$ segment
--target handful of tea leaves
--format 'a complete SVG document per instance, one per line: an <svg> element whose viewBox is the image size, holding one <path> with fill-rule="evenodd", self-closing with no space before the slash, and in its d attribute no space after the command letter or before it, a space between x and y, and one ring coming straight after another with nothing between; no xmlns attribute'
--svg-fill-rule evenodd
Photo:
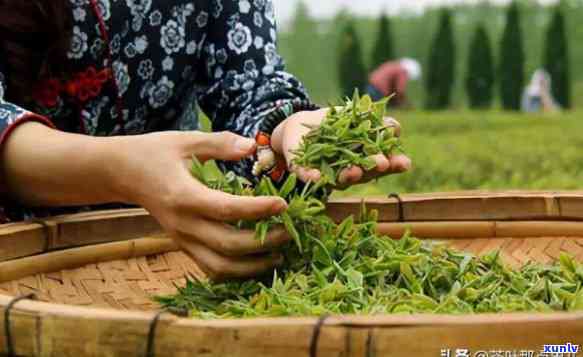
<svg viewBox="0 0 583 357"><path fill-rule="evenodd" d="M238 195L266 195L281 196L290 203L286 213L262 222L238 222L240 228L255 228L258 239L264 239L269 228L276 224L283 224L296 242L285 250L286 264L270 278L222 283L190 281L173 296L156 298L162 305L174 311L185 310L195 317L208 318L230 318L272 316L309 316L327 314L432 313L466 313L534 311L583 310L583 267L566 255L561 256L560 263L550 267L530 264L518 271L505 268L496 252L480 258L406 236L397 241L377 234L377 212L363 208L359 217L349 217L338 225L324 214L324 204L314 193L336 179L339 171L352 165L366 165L368 156L380 153L389 154L399 143L382 125L385 103L372 103L368 97L356 97L345 106L330 112L322 128L314 128L298 153L297 164L321 169L326 177L318 185L307 185L298 191L296 175L291 175L279 189L266 177L255 187L232 173L215 177L209 175L198 161L194 158L193 175L209 187ZM333 142L335 147L344 145L352 150L329 149Z"/></svg>
<svg viewBox="0 0 583 357"><path fill-rule="evenodd" d="M295 152L296 156L295 165L320 170L326 183L334 185L341 170L353 166L359 166L367 170L372 170L376 164L370 157L379 154L389 155L400 147L400 141L395 135L394 128L386 125L385 117L388 98L375 103L368 95L361 97L356 91L353 99L346 102L343 106L330 108L325 119L319 127L310 127L311 131L305 136L299 149Z"/></svg>

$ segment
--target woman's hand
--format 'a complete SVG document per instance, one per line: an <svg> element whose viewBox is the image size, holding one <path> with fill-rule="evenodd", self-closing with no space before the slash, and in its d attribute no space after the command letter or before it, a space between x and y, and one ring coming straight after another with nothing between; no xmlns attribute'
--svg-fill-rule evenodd
<svg viewBox="0 0 583 357"><path fill-rule="evenodd" d="M302 167L296 167L292 164L295 157L293 152L298 149L304 136L311 130L305 125L314 126L320 125L326 116L328 109L321 110L308 112L300 112L290 117L279 125L275 130L272 136L272 145L275 152L285 157L288 165L298 176L303 182L315 182L319 180L321 176L320 170L315 169L310 169ZM339 184L338 188L342 189L354 184L363 183L367 182L384 175L407 172L411 167L411 160L404 155L396 155L388 157L384 155L375 155L374 159L377 165L374 171L367 172L360 167L353 167L346 169L339 174ZM395 128L396 135L400 137L400 124L395 120L390 117L385 119L387 126Z"/></svg>
<svg viewBox="0 0 583 357"><path fill-rule="evenodd" d="M148 210L185 252L191 256L211 278L218 279L252 277L268 271L282 262L282 256L277 250L291 239L282 227L269 233L264 245L255 239L255 232L235 229L227 223L242 220L254 220L279 214L287 208L286 201L277 197L240 197L209 189L193 178L189 171L190 160L193 154L202 162L213 159L224 160L239 160L253 154L256 142L230 133L170 132L118 138L119 144L116 156L115 171L112 175L126 201L140 205Z"/></svg>
<svg viewBox="0 0 583 357"><path fill-rule="evenodd" d="M93 137L57 131L35 122L27 122L17 127L8 139L0 155L0 180L5 182L9 192L14 199L31 206L51 207L60 206L94 205L116 202L140 205L148 210L171 236L213 278L232 278L254 276L270 270L283 260L277 249L290 240L283 228L269 232L265 246L254 239L255 232L237 230L225 223L245 219L257 219L279 214L287 208L286 201L276 197L238 197L211 190L195 180L189 171L192 154L203 162L210 159L239 160L255 152L255 142L230 133L171 132L134 136L110 137Z"/></svg>

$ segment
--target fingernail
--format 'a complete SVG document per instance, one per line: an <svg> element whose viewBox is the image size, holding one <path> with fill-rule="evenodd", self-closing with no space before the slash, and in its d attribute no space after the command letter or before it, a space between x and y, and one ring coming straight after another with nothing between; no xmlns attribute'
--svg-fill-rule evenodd
<svg viewBox="0 0 583 357"><path fill-rule="evenodd" d="M283 212L287 209L287 204L283 199L281 200L277 200L275 204L272 206L272 210L273 214L277 215Z"/></svg>
<svg viewBox="0 0 583 357"><path fill-rule="evenodd" d="M405 171L409 171L412 167L412 162L411 160L407 158L404 163L403 168L402 166L404 172Z"/></svg>
<svg viewBox="0 0 583 357"><path fill-rule="evenodd" d="M244 152L248 152L252 149L255 144L254 140L247 138L240 138L236 140L235 146L239 151Z"/></svg>
<svg viewBox="0 0 583 357"><path fill-rule="evenodd" d="M390 164L391 166L389 159L383 156L377 156L373 158L375 161L377 166L376 167L377 171L381 173L387 172L390 168Z"/></svg>
<svg viewBox="0 0 583 357"><path fill-rule="evenodd" d="M310 175L311 179L315 182L317 182L321 179L321 175L319 170L315 170L315 169L310 171Z"/></svg>

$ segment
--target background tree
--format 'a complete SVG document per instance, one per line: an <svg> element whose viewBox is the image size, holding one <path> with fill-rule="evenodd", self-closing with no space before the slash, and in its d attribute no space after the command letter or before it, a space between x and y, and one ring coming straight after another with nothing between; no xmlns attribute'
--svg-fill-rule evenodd
<svg viewBox="0 0 583 357"><path fill-rule="evenodd" d="M547 32L546 41L546 48L543 61L545 69L551 74L552 84L552 92L555 99L563 108L571 108L571 84L569 62L569 55L567 39L567 35L565 29L565 21L560 4L555 11Z"/></svg>
<svg viewBox="0 0 583 357"><path fill-rule="evenodd" d="M430 52L426 74L427 78L426 83L426 92L427 98L426 105L428 109L434 110L445 109L449 107L451 103L451 95L455 77L455 47L451 21L451 12L447 9L443 9L440 16L439 27L437 34L434 39Z"/></svg>
<svg viewBox="0 0 583 357"><path fill-rule="evenodd" d="M507 13L507 20L502 39L499 69L501 99L503 108L507 110L520 110L522 93L524 84L525 58L524 44L523 43L519 7L518 2L514 1L510 6Z"/></svg>
<svg viewBox="0 0 583 357"><path fill-rule="evenodd" d="M493 97L493 87L495 80L495 71L492 50L490 40L484 24L480 24L477 29L470 45L470 51L468 59L466 82L466 88L468 96L469 105L471 108L480 109L488 108L491 106Z"/></svg>
<svg viewBox="0 0 583 357"><path fill-rule="evenodd" d="M355 89L364 90L367 83L367 72L363 61L362 54L361 43L355 28L354 22L350 19L345 25L340 38L339 53L339 80L342 91L342 95L351 97Z"/></svg>
<svg viewBox="0 0 583 357"><path fill-rule="evenodd" d="M338 46L345 22L351 17L349 9L345 9L332 18L316 18L315 13L311 16L316 25L317 35L312 37L318 42L310 41L310 49L317 47L316 51L306 56L306 51L299 51L306 42L305 37L298 38L292 21L280 22L278 47L287 63L290 72L298 76L307 83L310 95L321 106L341 96L338 75ZM483 23L489 34L492 46L496 77L493 104L498 104L500 95L500 67L501 39L506 23L505 19L508 11L508 5L501 6L499 1L472 1L459 3L454 9L452 25L456 43L456 81L452 94L452 106L466 108L468 100L465 81L471 40L475 34L477 24ZM421 59L424 67L424 77L422 81L411 82L408 91L410 100L416 109L426 105L425 88L430 45L437 28L442 9L429 7L421 14L409 17L405 9L402 16L389 16L396 57L406 56ZM524 32L525 76L543 66L546 32L554 14L555 6L547 6L538 1L521 0L520 5L520 20ZM563 11L566 33L568 38L571 82L571 109L583 107L583 71L577 71L574 64L583 62L583 46L574 45L583 40L583 0L566 0L564 4ZM379 14L372 18L360 16L357 22L357 31L362 41L361 45L365 58L365 63L369 69L378 31ZM322 70L316 79L313 75L315 67Z"/></svg>
<svg viewBox="0 0 583 357"><path fill-rule="evenodd" d="M379 66L387 61L391 60L395 58L393 44L393 40L391 28L391 23L389 18L386 14L382 14L379 20L378 31L376 41L374 45L373 50L371 61L371 69L375 69Z"/></svg>

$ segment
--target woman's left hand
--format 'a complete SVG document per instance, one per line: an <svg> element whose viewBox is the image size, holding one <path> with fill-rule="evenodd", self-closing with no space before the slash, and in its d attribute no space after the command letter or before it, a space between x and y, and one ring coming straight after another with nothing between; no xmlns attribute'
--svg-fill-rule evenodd
<svg viewBox="0 0 583 357"><path fill-rule="evenodd" d="M290 169L297 174L300 179L305 182L317 182L321 176L320 170L301 167L295 167L293 163L295 156L293 152L298 149L303 138L311 130L305 125L314 126L320 125L326 116L328 109L321 109L323 110L300 112L295 114L287 119L278 126L273 133L272 138L272 146L276 154L283 155ZM377 165L375 170L367 171L360 167L353 167L343 170L340 174L338 180L338 188L343 189L355 184L365 183L379 177L391 174L402 173L410 170L412 164L410 159L404 155L400 155L386 156L381 154L373 157ZM400 136L401 130L400 125L394 118L385 118L387 126L394 127L396 136Z"/></svg>

